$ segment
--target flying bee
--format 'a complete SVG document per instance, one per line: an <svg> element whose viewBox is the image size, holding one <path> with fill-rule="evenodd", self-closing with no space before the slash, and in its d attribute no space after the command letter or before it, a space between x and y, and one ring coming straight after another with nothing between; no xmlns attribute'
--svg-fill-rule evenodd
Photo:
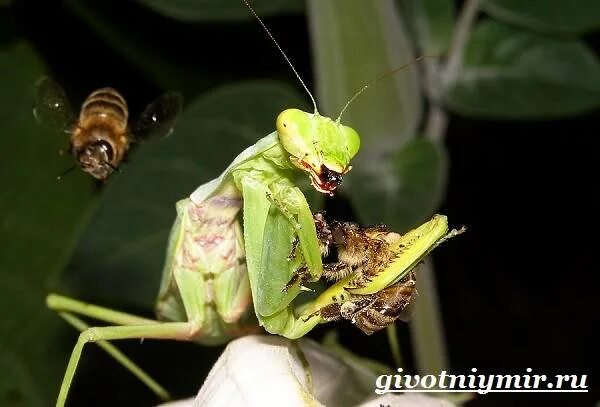
<svg viewBox="0 0 600 407"><path fill-rule="evenodd" d="M139 118L134 123L130 123L127 102L119 92L109 87L96 90L89 95L82 104L78 117L75 116L64 91L59 85L49 78L43 78L36 84L36 95L34 103L34 115L37 120L56 129L70 134L70 143L69 150L82 170L97 179L103 181L113 172L117 170L120 164L126 156L132 144L147 136L165 136L170 134L173 125L182 108L182 98L180 94L171 92L163 95L148 105ZM72 166L63 175L76 167Z"/></svg>

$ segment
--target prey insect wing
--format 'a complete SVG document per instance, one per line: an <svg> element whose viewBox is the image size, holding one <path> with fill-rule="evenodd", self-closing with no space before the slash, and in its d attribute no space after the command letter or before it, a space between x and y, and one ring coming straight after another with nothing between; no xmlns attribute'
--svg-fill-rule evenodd
<svg viewBox="0 0 600 407"><path fill-rule="evenodd" d="M172 133L176 119L182 111L183 101L182 94L175 92L168 92L159 97L148 105L134 124L131 129L132 138L136 141L149 137L156 138L167 137Z"/></svg>
<svg viewBox="0 0 600 407"><path fill-rule="evenodd" d="M33 109L33 113L35 117L39 122L52 128L69 134L72 131L76 118L68 99L64 91L61 86L51 79L47 77L43 77L36 84L34 104Z"/></svg>

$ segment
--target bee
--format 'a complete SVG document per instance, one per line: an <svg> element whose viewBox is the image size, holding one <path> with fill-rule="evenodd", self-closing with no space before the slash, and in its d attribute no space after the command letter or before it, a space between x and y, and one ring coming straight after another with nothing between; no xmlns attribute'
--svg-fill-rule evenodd
<svg viewBox="0 0 600 407"><path fill-rule="evenodd" d="M390 231L383 224L364 228L355 223L334 221L327 222L323 213L319 212L314 215L316 229L322 255L325 259L333 257L333 261L327 262L323 264L325 278L334 283L347 277L351 278L348 284L356 288L363 287L386 268L398 255L389 246L401 238L400 234ZM350 320L354 325L369 335L390 325L398 319L406 320L410 313L410 305L417 296L415 273L411 272L398 282L375 293L364 295L353 294L343 302L336 302L321 308L318 312L325 321L332 321L342 319Z"/></svg>
<svg viewBox="0 0 600 407"><path fill-rule="evenodd" d="M57 83L48 78L43 78L36 84L36 95L34 103L34 116L40 122L70 135L69 150L81 169L96 179L104 181L115 171L126 156L132 144L147 136L165 136L171 133L173 125L182 108L182 98L180 94L171 92L163 95L148 105L139 118L134 123L130 123L128 105L123 96L115 89L108 87L95 90L83 102L78 117L75 116L64 91ZM76 167L76 165L64 172L59 178Z"/></svg>
<svg viewBox="0 0 600 407"><path fill-rule="evenodd" d="M319 313L324 320L331 321L342 319L349 320L366 334L370 335L392 324L398 319L408 321L411 311L410 307L417 295L415 274L412 272L400 281L376 293L367 295L359 295L355 294L348 300L342 303L332 303L320 309Z"/></svg>

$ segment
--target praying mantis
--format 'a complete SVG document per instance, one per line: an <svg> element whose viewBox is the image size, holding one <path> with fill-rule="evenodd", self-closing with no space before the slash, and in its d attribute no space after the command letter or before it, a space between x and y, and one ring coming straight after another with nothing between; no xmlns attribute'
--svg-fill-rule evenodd
<svg viewBox="0 0 600 407"><path fill-rule="evenodd" d="M313 97L284 52L248 3L244 0L288 63L313 102L314 113L293 109L283 110L276 119L276 130L240 153L219 177L199 187L187 198L176 203L177 216L171 231L161 285L156 306L157 320L144 318L52 294L47 297L47 305L81 332L69 360L57 400L57 406L64 405L85 344L95 342L127 368L164 400L169 394L157 383L108 341L139 338L194 341L206 345L220 344L238 336L257 331L257 321L267 332L293 339L302 337L318 324L329 321L322 309L349 301L357 295L375 294L405 278L420 260L449 235L446 217L439 216L401 237L394 249L402 253L395 262L362 287L352 287L348 278L338 281L312 301L296 307L293 303L308 283L319 281L324 273L320 245L312 212L303 193L295 184L298 174L308 177L313 188L322 194L333 194L351 168L351 162L360 149L360 136L355 130L341 123L341 115L335 120L320 115ZM113 325L90 328L79 316L94 318ZM242 212L242 225L238 219Z"/></svg>

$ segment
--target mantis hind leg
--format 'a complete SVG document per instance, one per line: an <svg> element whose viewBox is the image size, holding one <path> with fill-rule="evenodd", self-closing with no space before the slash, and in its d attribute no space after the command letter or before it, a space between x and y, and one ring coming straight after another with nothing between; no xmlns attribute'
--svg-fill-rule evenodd
<svg viewBox="0 0 600 407"><path fill-rule="evenodd" d="M83 333L101 328L92 328L74 314L82 315L102 321L119 325L126 325L122 328L142 326L155 327L166 325L161 322L110 309L89 304L66 297L54 294L49 294L46 301L48 308L54 310L71 325ZM97 339L98 345L151 389L159 398L167 401L170 397L168 392L117 348L105 340ZM81 353L81 349L76 353L77 344L70 359L57 402L57 406L64 405ZM177 336L172 339L188 339L185 335ZM194 326L190 323L182 323L187 325L193 331ZM141 337L153 338L152 333Z"/></svg>
<svg viewBox="0 0 600 407"><path fill-rule="evenodd" d="M90 342L99 342L112 340L144 338L153 339L163 339L190 340L198 328L194 322L174 322L172 323L159 323L148 325L112 326L86 328L80 335L70 357L57 400L56 405L60 407L64 405L82 353L84 345ZM67 313L67 318L72 316Z"/></svg>
<svg viewBox="0 0 600 407"><path fill-rule="evenodd" d="M160 399L166 401L171 399L170 394L156 381L134 362L121 352L117 347L106 341L99 341L98 344L101 348L116 360L155 393ZM58 314L75 328L82 332L91 327L82 320L71 313L61 312Z"/></svg>

